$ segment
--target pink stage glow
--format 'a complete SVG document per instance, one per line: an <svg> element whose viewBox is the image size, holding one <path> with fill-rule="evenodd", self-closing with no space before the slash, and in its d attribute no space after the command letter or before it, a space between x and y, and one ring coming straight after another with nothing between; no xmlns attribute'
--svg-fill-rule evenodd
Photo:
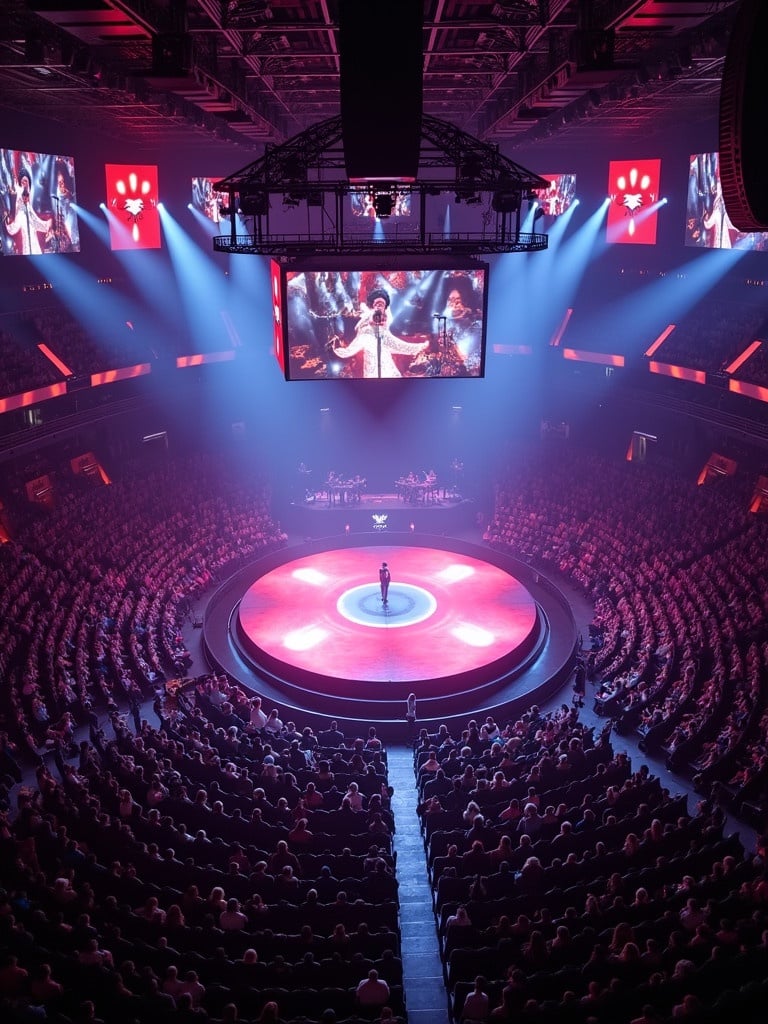
<svg viewBox="0 0 768 1024"><path fill-rule="evenodd" d="M534 598L518 580L497 566L452 552L420 547L375 547L330 550L295 560L266 573L249 587L240 602L239 619L242 631L254 647L292 671L375 684L438 679L474 671L507 657L528 641L538 622ZM387 560L392 574L388 615L384 611L379 597L378 566ZM346 603L355 614L341 614ZM424 606L411 608L414 601L423 600Z"/></svg>

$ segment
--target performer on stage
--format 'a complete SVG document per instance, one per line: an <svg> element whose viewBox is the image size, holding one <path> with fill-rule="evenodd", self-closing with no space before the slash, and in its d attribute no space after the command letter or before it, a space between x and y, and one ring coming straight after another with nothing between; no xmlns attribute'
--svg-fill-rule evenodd
<svg viewBox="0 0 768 1024"><path fill-rule="evenodd" d="M388 591L391 577L387 562L382 562L381 568L379 570L379 578L382 602L384 606L388 606Z"/></svg>
<svg viewBox="0 0 768 1024"><path fill-rule="evenodd" d="M10 236L19 235L22 255L39 255L43 252L40 241L40 236L45 234L52 229L52 219L43 219L37 212L33 204L32 186L31 182L32 176L30 171L23 169L20 173L15 191L16 197L15 215L11 217L10 213L6 213L5 220L5 229Z"/></svg>
<svg viewBox="0 0 768 1024"><path fill-rule="evenodd" d="M397 337L390 330L391 317L389 295L384 289L376 288L367 295L367 303L358 322L355 336L351 343L343 348L333 344L333 352L339 358L347 360L359 352L363 352L363 375L367 378L396 378L402 376L392 355L399 354L414 357L426 349L430 342L411 343Z"/></svg>

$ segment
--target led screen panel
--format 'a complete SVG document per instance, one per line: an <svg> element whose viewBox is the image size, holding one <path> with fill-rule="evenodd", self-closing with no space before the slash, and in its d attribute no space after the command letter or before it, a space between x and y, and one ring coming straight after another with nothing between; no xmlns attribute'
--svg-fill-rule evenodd
<svg viewBox="0 0 768 1024"><path fill-rule="evenodd" d="M449 269L389 270L301 270L297 268L286 271L284 289L286 304L285 330L286 376L288 380L325 379L429 378L482 377L484 366L488 265L475 263L472 267Z"/></svg>
<svg viewBox="0 0 768 1024"><path fill-rule="evenodd" d="M106 202L109 214L110 242L112 250L139 249L155 249L161 247L161 234L159 214L157 207L159 201L158 188L158 165L106 164L105 168L106 176Z"/></svg>
<svg viewBox="0 0 768 1024"><path fill-rule="evenodd" d="M377 215L376 207L377 193L367 188L350 188L350 208L353 216L363 218L376 219ZM411 202L412 197L410 191L396 191L390 195L390 203L385 204L388 211L385 215L389 217L405 217L410 216L412 207Z"/></svg>
<svg viewBox="0 0 768 1024"><path fill-rule="evenodd" d="M201 177L192 177L192 204L195 209L214 223L218 224L229 219L223 216L221 210L228 202L228 196L224 193L214 191L213 184L221 178Z"/></svg>
<svg viewBox="0 0 768 1024"><path fill-rule="evenodd" d="M533 190L539 205L546 216L558 216L566 212L572 204L576 196L576 175L571 173L563 173L559 174L543 174L539 176L549 180L549 188Z"/></svg>
<svg viewBox="0 0 768 1024"><path fill-rule="evenodd" d="M645 160L611 161L609 165L608 193L610 200L607 217L607 242L612 243L656 244L661 163L660 159Z"/></svg>
<svg viewBox="0 0 768 1024"><path fill-rule="evenodd" d="M282 372L285 373L285 355L283 331L283 307L281 266L273 259L270 263L271 294L273 315L273 331L274 353Z"/></svg>
<svg viewBox="0 0 768 1024"><path fill-rule="evenodd" d="M735 228L726 210L720 178L719 153L692 154L690 158L686 213L685 244L692 247L718 249L731 249L757 251L768 251L768 232L740 232Z"/></svg>
<svg viewBox="0 0 768 1024"><path fill-rule="evenodd" d="M0 149L0 200L3 204L0 225L3 255L36 255L80 252L79 226L75 207L76 198L75 166L73 157L7 149Z"/></svg>

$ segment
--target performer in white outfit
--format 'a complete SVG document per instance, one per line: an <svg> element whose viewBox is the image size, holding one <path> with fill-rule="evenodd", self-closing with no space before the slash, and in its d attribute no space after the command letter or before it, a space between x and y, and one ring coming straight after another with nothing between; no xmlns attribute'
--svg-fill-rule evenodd
<svg viewBox="0 0 768 1024"><path fill-rule="evenodd" d="M21 171L16 189L16 211L14 217L6 216L5 225L8 232L11 236L20 235L23 255L41 255L42 251L39 234L46 235L50 230L52 226L52 219L44 220L35 212L32 202L30 175L25 171Z"/></svg>

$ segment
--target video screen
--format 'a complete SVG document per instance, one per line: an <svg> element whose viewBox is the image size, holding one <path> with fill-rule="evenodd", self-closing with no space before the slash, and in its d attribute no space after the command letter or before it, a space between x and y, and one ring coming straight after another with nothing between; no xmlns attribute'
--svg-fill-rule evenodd
<svg viewBox="0 0 768 1024"><path fill-rule="evenodd" d="M648 160L610 161L608 191L610 199L607 217L606 239L610 243L641 244L656 244L658 212L660 199L660 179L661 159Z"/></svg>
<svg viewBox="0 0 768 1024"><path fill-rule="evenodd" d="M566 212L572 204L576 196L576 175L571 173L561 174L543 174L539 176L549 180L549 188L533 190L538 202L545 215L553 217L558 216Z"/></svg>
<svg viewBox="0 0 768 1024"><path fill-rule="evenodd" d="M158 170L157 165L122 165L106 164L105 168L106 178L107 205L109 213L110 243L112 250L153 249L161 247L161 232L158 205L159 199Z"/></svg>
<svg viewBox="0 0 768 1024"><path fill-rule="evenodd" d="M68 156L46 154L8 149L0 149L0 200L2 204L2 215L0 219L4 255L35 255L80 252L79 226L75 208L76 196L74 159Z"/></svg>
<svg viewBox="0 0 768 1024"><path fill-rule="evenodd" d="M270 275L273 316L273 333L274 353L281 370L285 375L285 356L282 313L283 308L282 289L282 278L280 264L273 259L270 263Z"/></svg>
<svg viewBox="0 0 768 1024"><path fill-rule="evenodd" d="M287 270L285 280L286 376L288 380L407 378L482 378L484 367L488 264L476 264L459 269L381 270Z"/></svg>
<svg viewBox="0 0 768 1024"><path fill-rule="evenodd" d="M410 217L412 208L411 203L412 196L410 191L396 191L390 195L385 193L384 204L377 212L377 203L382 201L381 194L366 188L350 188L350 207L353 216L363 218L375 219L380 216L389 217Z"/></svg>
<svg viewBox="0 0 768 1024"><path fill-rule="evenodd" d="M192 177L192 204L195 209L216 224L229 218L222 215L221 209L228 204L228 196L224 193L214 191L213 185L220 178L202 177Z"/></svg>
<svg viewBox="0 0 768 1024"><path fill-rule="evenodd" d="M685 244L694 247L716 249L730 249L760 251L768 251L768 232L740 232L732 223L726 210L721 184L718 152L691 155L690 159L686 214Z"/></svg>

